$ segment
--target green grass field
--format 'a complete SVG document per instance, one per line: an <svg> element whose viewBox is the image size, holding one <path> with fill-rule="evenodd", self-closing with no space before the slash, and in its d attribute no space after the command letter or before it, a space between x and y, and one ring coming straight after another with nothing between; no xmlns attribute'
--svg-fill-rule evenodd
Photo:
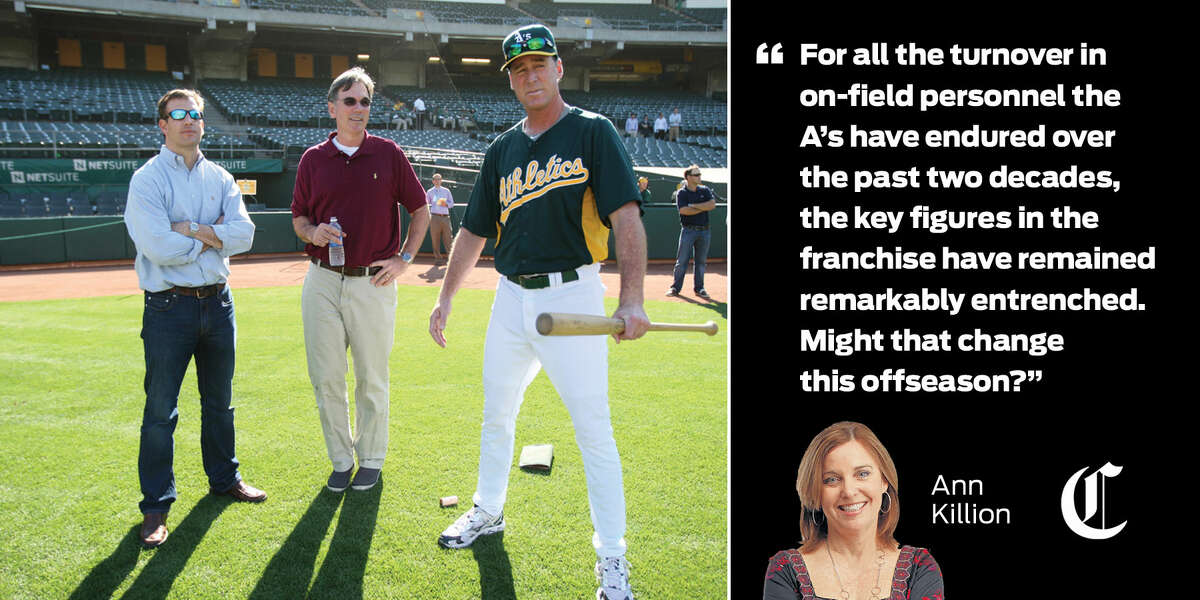
<svg viewBox="0 0 1200 600"><path fill-rule="evenodd" d="M208 495L199 448L199 407L193 368L181 389L175 467L179 497L169 516L170 538L162 548L144 552L139 546L137 451L142 407L141 295L0 304L0 500L0 598L256 598L589 599L594 597L592 534L583 470L568 414L543 373L529 389L517 424L516 445L553 443L556 461L549 476L512 469L506 512L507 530L463 550L443 550L436 536L467 507L474 490L482 405L482 344L493 292L467 289L457 294L444 351L430 340L426 325L437 289L401 286L391 371L390 449L380 486L366 492L329 493L322 487L330 469L306 372L298 287L234 290L238 319L238 361L234 383L238 452L245 480L270 494L264 505L247 505ZM610 345L610 404L624 471L632 581L639 599L725 598L727 577L727 322L712 308L676 302L648 301L646 309L654 321L720 323L720 334L653 333L635 342ZM458 495L459 507L439 508L438 497Z"/></svg>

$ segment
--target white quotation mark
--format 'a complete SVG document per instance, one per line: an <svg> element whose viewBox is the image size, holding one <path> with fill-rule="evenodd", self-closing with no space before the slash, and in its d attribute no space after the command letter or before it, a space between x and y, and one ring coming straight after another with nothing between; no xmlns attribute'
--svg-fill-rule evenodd
<svg viewBox="0 0 1200 600"><path fill-rule="evenodd" d="M756 60L757 64L783 64L783 47L782 43L777 43L771 48L768 60L768 44L764 43L757 47L757 55Z"/></svg>

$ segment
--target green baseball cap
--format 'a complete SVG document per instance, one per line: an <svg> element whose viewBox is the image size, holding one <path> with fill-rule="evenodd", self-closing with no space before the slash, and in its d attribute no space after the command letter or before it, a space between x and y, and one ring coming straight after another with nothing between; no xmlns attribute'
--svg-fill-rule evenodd
<svg viewBox="0 0 1200 600"><path fill-rule="evenodd" d="M556 45L553 35L546 26L539 24L530 24L517 29L510 33L502 43L502 51L505 61L499 70L506 70L509 64L514 60L525 55L558 56Z"/></svg>

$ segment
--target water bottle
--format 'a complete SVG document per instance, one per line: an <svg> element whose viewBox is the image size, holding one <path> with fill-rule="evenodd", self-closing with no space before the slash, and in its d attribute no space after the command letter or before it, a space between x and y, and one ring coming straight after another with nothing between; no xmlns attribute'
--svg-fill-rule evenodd
<svg viewBox="0 0 1200 600"><path fill-rule="evenodd" d="M345 262L345 250L343 244L338 241L331 241L328 245L329 260L330 266L344 266ZM329 225L341 232L342 230L336 217L331 217Z"/></svg>

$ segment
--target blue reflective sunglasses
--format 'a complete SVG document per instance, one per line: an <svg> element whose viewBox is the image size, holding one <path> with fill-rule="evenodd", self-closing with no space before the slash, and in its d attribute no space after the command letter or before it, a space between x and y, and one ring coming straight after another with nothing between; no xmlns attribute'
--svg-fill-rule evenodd
<svg viewBox="0 0 1200 600"><path fill-rule="evenodd" d="M200 120L204 119L202 111L197 110L176 109L169 112L168 114L171 119L178 120L183 120L186 116L190 116L194 120Z"/></svg>

